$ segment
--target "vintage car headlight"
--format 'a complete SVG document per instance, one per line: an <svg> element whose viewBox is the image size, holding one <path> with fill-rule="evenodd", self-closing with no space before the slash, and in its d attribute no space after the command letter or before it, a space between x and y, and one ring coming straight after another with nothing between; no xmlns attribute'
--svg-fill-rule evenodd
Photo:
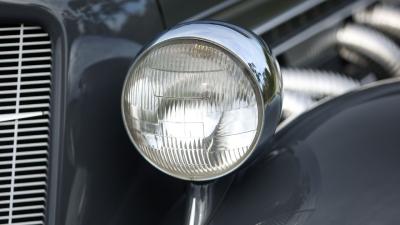
<svg viewBox="0 0 400 225"><path fill-rule="evenodd" d="M255 35L238 27L216 22L197 22L178 26L160 36L137 57L130 70L124 85L122 100L122 109L125 125L130 136L137 149L149 162L162 171L172 176L187 180L209 180L225 175L241 165L252 153L260 137L265 121L272 124L277 123L277 115L271 115L271 122L264 113L274 99L279 99L275 107L280 108L281 79L279 69L267 46ZM281 113L279 108L275 113Z"/></svg>

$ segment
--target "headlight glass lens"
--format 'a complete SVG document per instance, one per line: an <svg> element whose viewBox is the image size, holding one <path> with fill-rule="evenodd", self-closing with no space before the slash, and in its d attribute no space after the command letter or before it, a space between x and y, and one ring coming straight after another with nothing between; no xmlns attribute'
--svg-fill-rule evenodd
<svg viewBox="0 0 400 225"><path fill-rule="evenodd" d="M173 40L153 47L139 57L130 71L124 87L123 98L123 111L125 123L132 139L138 149L147 160L161 170L173 176L188 180L207 180L221 176L231 171L242 163L252 151L257 140L262 125L263 109L261 97L256 86L250 77L246 68L230 53L218 46L201 40Z"/></svg>

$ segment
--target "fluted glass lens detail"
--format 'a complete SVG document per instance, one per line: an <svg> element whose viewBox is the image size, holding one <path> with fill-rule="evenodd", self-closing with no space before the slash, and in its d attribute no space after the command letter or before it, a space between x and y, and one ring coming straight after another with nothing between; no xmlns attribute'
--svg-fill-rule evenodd
<svg viewBox="0 0 400 225"><path fill-rule="evenodd" d="M239 63L235 57L218 46L200 40L180 40L157 46L140 57L130 71L125 86L123 96L123 110L125 122L132 139L138 149L147 160L163 171L176 177L189 180L205 180L226 174L241 164L247 157L254 147L260 127L261 98L246 69Z"/></svg>

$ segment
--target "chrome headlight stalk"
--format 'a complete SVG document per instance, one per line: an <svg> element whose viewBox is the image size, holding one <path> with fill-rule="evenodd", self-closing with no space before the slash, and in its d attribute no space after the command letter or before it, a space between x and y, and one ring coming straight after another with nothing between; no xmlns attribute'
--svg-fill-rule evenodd
<svg viewBox="0 0 400 225"><path fill-rule="evenodd" d="M124 85L122 97L122 110L125 126L132 141L143 157L157 168L172 176L186 180L201 181L218 178L233 171L245 162L252 154L261 137L266 140L273 134L280 118L282 101L281 97L282 83L278 64L268 47L257 35L238 27L220 22L193 22L178 25L160 36L142 51L137 57L129 71Z"/></svg>

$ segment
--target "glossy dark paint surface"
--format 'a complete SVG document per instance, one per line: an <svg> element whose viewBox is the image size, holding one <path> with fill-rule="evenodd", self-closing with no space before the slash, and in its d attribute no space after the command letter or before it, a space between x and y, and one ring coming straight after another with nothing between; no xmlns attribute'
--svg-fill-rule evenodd
<svg viewBox="0 0 400 225"><path fill-rule="evenodd" d="M218 192L211 192L207 198L214 201L212 208L205 212L210 215L207 224L305 224L309 225L360 224L367 225L382 224L387 225L400 223L398 212L400 208L400 153L399 149L400 143L400 81L395 81L347 94L332 100L299 117L281 129L269 143L262 144L257 147L265 151L252 164L240 170L235 174L223 178L214 182L200 185L219 190ZM175 219L171 224L183 224L183 220ZM188 200L196 196L192 192L188 192Z"/></svg>
<svg viewBox="0 0 400 225"><path fill-rule="evenodd" d="M158 0L165 19L165 23L167 27L171 27L176 24L182 21L201 13L219 4L226 2L233 1L237 2L237 0L192 0Z"/></svg>
<svg viewBox="0 0 400 225"><path fill-rule="evenodd" d="M54 59L53 66L52 115L51 126L52 130L47 212L47 224L67 225L94 224L157 224L184 189L184 183L159 172L143 160L133 148L124 129L120 109L120 99L123 81L131 62L142 46L164 29L157 5L154 0L121 1L117 0L107 1L92 1L70 0L61 1L43 0L4 1L0 2L1 22L10 24L29 21L34 24L40 24L48 30L54 43L53 48Z"/></svg>
<svg viewBox="0 0 400 225"><path fill-rule="evenodd" d="M1 0L0 5L1 19L6 22L30 21L41 24L50 32L53 41L54 67L52 106L52 128L48 212L47 224L67 225L96 224L184 224L187 220L188 200L194 193L188 184L163 174L145 162L133 148L123 128L119 102L122 84L128 68L134 57L144 44L164 29L158 6L154 0L123 1L49 0ZM352 224L399 224L398 210L400 206L399 147L400 83L393 83L349 94L327 103L300 117L280 131L273 140L262 142L258 148L262 153L254 162L233 174L213 182L194 184L210 186L211 209L209 209L209 224Z"/></svg>
<svg viewBox="0 0 400 225"><path fill-rule="evenodd" d="M399 136L400 128L400 82L398 80L375 87L348 94L322 105L302 116L280 131L274 141L273 149L286 149L296 154L302 154L303 150L310 151L317 160L321 179L320 187L316 196L317 200L312 213L306 224L314 225L321 224L396 224L400 223L398 212L400 208L400 140Z"/></svg>

